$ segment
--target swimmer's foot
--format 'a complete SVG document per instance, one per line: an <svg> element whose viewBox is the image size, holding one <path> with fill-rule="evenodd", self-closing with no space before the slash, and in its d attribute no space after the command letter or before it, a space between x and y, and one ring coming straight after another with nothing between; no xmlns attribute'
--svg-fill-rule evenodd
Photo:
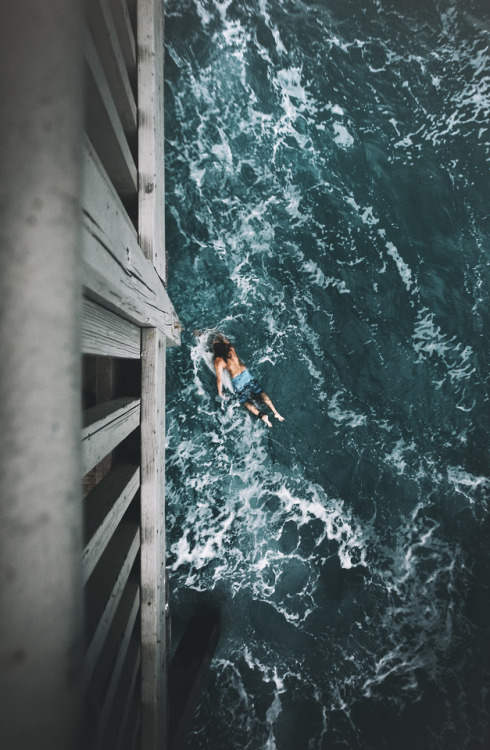
<svg viewBox="0 0 490 750"><path fill-rule="evenodd" d="M274 415L276 419L277 419L281 422L285 421L284 420L284 417L279 414L280 413L275 413Z"/></svg>
<svg viewBox="0 0 490 750"><path fill-rule="evenodd" d="M261 418L264 423L268 425L267 426L271 428L272 426L272 425L269 419L269 416L265 414L263 414Z"/></svg>

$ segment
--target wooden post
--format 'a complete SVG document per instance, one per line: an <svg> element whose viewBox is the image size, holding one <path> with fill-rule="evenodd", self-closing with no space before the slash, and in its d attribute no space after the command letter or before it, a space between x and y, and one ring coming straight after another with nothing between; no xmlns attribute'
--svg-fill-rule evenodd
<svg viewBox="0 0 490 750"><path fill-rule="evenodd" d="M163 750L167 726L166 707L167 701L165 591L165 379L166 337L162 326L142 330L141 509L141 612L142 648L141 658L142 684L141 750ZM164 49L163 44L163 0L137 0L138 97L139 243L144 254L154 267L162 282L166 282L166 267L164 221L164 150L163 81Z"/></svg>
<svg viewBox="0 0 490 750"><path fill-rule="evenodd" d="M142 451L141 466L141 631L142 645L141 658L142 680L142 750L163 750L166 730L166 658L165 617L165 409L165 376L166 350L165 335L156 329L142 329L142 393L141 436Z"/></svg>
<svg viewBox="0 0 490 750"><path fill-rule="evenodd" d="M82 621L81 590L81 514L79 460L80 345L78 328L79 292L79 205L81 166L79 156L82 120L82 14L79 0L18 0L3 4L0 28L0 89L3 95L0 110L0 425L0 747L4 750L59 750L78 747L80 734L81 638Z"/></svg>
<svg viewBox="0 0 490 750"><path fill-rule="evenodd" d="M164 65L164 41L163 0L138 0L137 5L138 75L139 201L140 245L146 257L151 260L162 281L166 284L166 270L164 208L165 193L164 176L164 113L163 109Z"/></svg>

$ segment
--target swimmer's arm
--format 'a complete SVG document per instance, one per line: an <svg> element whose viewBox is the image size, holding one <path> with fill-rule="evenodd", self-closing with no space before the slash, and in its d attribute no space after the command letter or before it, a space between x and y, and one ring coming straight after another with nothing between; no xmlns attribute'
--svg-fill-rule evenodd
<svg viewBox="0 0 490 750"><path fill-rule="evenodd" d="M218 396L223 397L222 387L223 383L222 376L223 365L221 361L219 360L214 362L216 373L217 378L217 382Z"/></svg>

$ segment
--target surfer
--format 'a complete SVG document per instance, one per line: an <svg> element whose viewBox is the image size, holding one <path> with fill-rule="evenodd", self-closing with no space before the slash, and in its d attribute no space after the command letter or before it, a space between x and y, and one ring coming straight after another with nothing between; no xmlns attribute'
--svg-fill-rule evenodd
<svg viewBox="0 0 490 750"><path fill-rule="evenodd" d="M239 358L234 347L225 337L220 335L213 340L214 364L216 372L218 395L223 396L222 388L223 384L222 375L224 369L229 371L233 388L241 405L245 406L248 411L263 421L270 427L272 427L268 414L260 411L251 400L260 398L270 409L276 418L281 422L285 420L277 411L269 397Z"/></svg>

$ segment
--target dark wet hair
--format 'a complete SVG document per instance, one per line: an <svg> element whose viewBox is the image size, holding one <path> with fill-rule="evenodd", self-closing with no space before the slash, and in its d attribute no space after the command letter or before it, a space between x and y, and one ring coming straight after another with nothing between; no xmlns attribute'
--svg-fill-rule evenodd
<svg viewBox="0 0 490 750"><path fill-rule="evenodd" d="M212 345L214 354L214 359L219 358L226 360L231 356L231 350L234 346L221 335L215 338Z"/></svg>

